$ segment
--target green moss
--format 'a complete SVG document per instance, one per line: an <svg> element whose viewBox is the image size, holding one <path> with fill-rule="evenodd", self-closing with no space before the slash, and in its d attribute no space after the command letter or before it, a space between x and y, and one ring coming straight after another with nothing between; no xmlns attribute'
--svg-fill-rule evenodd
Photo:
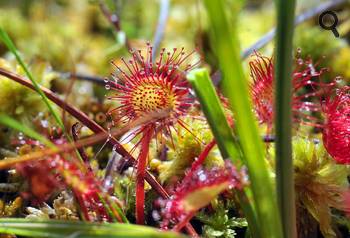
<svg viewBox="0 0 350 238"><path fill-rule="evenodd" d="M14 41L19 50L25 55L30 58L40 55L40 57L48 61L56 69L60 71L74 71L79 63L79 70L83 70L88 74L100 74L104 75L108 73L110 68L109 60L116 51L109 48L116 44L112 34L109 30L109 24L100 11L98 4L90 4L86 1L79 1L79 3L73 3L68 6L64 7L53 6L35 2L30 6L29 13L26 17L14 9L0 9L0 24ZM6 52L6 48L0 48L0 53ZM93 34L97 32L104 33L105 30L106 34ZM51 8L56 7L55 11Z"/></svg>
<svg viewBox="0 0 350 238"><path fill-rule="evenodd" d="M45 113L47 110L45 105L40 96L36 93L22 85L9 79L4 77L0 77L0 112L4 113L22 122L30 125L33 118L40 112ZM50 71L49 65L42 61L34 62L31 68L32 72L36 79L39 84L45 87L50 87L51 80L57 75ZM0 67L24 76L25 75L19 66L0 57Z"/></svg>
<svg viewBox="0 0 350 238"><path fill-rule="evenodd" d="M333 63L333 67L334 73L340 75L338 76L343 76L348 82L350 79L350 50L347 46L346 48L343 48L338 51L337 58L336 56Z"/></svg>
<svg viewBox="0 0 350 238"><path fill-rule="evenodd" d="M301 139L294 141L294 152L295 174L295 183L298 205L305 207L308 211L319 223L322 234L326 237L336 237L331 225L332 220L331 215L331 208L336 208L341 209L343 202L343 194L348 186L347 178L349 171L347 167L343 165L339 165L335 163L325 150L322 144L315 145L312 141Z"/></svg>
<svg viewBox="0 0 350 238"><path fill-rule="evenodd" d="M173 137L175 148L169 145L168 158L169 161L164 162L163 164L159 166L159 177L161 182L165 182L173 177L177 177L179 178L183 177L185 170L190 167L196 157L198 157L204 147L213 137L207 124L203 121L192 119L186 119L185 121L189 126L189 130L191 130L191 133L186 130L180 126L177 126L178 134L173 133ZM214 149L209 155L206 159L204 163L206 167L211 167L219 165L219 166L223 165L223 161L218 151L219 150Z"/></svg>
<svg viewBox="0 0 350 238"><path fill-rule="evenodd" d="M230 238L236 237L235 229L247 227L247 222L245 218L232 217L232 212L235 208L233 204L229 202L225 203L219 200L212 201L212 206L214 210L212 213L208 213L202 212L196 216L200 221L204 223L202 236L207 238L211 237Z"/></svg>
<svg viewBox="0 0 350 238"><path fill-rule="evenodd" d="M333 216L332 212L333 208L340 210L344 209L344 200L343 195L349 185L347 178L350 173L349 167L344 165L337 164L326 151L322 143L317 144L311 139L293 137L293 144L294 181L295 182L296 206L299 212L297 219L298 225L298 233L309 234L318 231L306 231L312 228L312 220L318 223L322 234L326 237L336 237L332 228ZM271 147L268 154L270 157L272 166L274 162L274 147ZM314 228L317 229L317 224Z"/></svg>
<svg viewBox="0 0 350 238"><path fill-rule="evenodd" d="M295 178L296 200L296 205L299 210L306 210L302 216L298 216L298 231L305 233L305 230L311 228L305 226L305 220L310 220L307 216L310 216L319 223L319 227L322 233L326 237L336 237L331 225L332 223L332 207L341 210L344 202L343 199L343 194L346 190L348 186L347 176L349 175L349 169L347 166L336 164L326 151L322 144L315 144L312 139L294 138L293 141L293 153ZM270 148L270 154L273 158L273 152L274 148Z"/></svg>

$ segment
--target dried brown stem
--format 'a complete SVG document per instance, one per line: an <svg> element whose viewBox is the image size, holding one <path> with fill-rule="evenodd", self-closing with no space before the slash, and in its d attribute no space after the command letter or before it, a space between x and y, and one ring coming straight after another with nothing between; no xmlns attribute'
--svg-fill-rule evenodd
<svg viewBox="0 0 350 238"><path fill-rule="evenodd" d="M100 4L100 8L102 12L104 15L114 28L117 33L122 32L120 21L120 20L119 16L115 13L111 13L108 8L105 4L101 2ZM132 49L131 45L127 37L125 35L125 45L128 50L131 51Z"/></svg>
<svg viewBox="0 0 350 238"><path fill-rule="evenodd" d="M78 122L74 124L71 129L72 135L74 142L77 142L79 139L79 135L78 137L80 127L80 123ZM78 151L81 157L85 163L88 163L89 161L88 157L85 152L83 148L81 147L82 148L77 148Z"/></svg>

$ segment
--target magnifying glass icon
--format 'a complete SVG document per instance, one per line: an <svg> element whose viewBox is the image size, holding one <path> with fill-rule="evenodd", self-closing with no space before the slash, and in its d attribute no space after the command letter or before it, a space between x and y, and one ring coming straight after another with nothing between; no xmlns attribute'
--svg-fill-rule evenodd
<svg viewBox="0 0 350 238"><path fill-rule="evenodd" d="M323 29L327 30L331 30L335 36L335 37L339 37L339 33L336 28L336 27L338 24L338 18L335 12L331 11L324 11L319 17L319 24Z"/></svg>

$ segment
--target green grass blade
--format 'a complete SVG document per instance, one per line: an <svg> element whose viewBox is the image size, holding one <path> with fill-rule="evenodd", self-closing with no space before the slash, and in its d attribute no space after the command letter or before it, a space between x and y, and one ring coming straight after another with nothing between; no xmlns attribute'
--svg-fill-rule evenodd
<svg viewBox="0 0 350 238"><path fill-rule="evenodd" d="M224 110L221 105L220 100L216 93L215 89L212 83L207 70L205 69L195 69L188 74L187 78L192 85L201 104L202 109L208 121L217 143L223 158L230 158L237 165L241 164L240 157L241 159L241 153L235 142L236 140L226 119L224 112Z"/></svg>
<svg viewBox="0 0 350 238"><path fill-rule="evenodd" d="M121 218L121 220L125 223L129 223L129 222L127 218L121 208L117 205L113 203L108 204L104 198L99 194L98 193L99 198L103 205L107 210L110 215L114 220L115 221L117 221L115 216L111 209L112 208L114 208L115 212L116 210L118 214Z"/></svg>
<svg viewBox="0 0 350 238"><path fill-rule="evenodd" d="M186 76L192 85L201 104L202 109L207 119L223 158L230 158L237 167L242 164L241 160L242 156L236 140L228 123L219 99L208 73L207 69L195 69ZM250 230L254 237L261 237L254 209L248 198L244 191L237 191L238 198L248 222Z"/></svg>
<svg viewBox="0 0 350 238"><path fill-rule="evenodd" d="M47 106L50 112L54 117L57 122L63 131L65 131L63 123L61 119L57 113L52 106L50 102L46 96L40 88L38 84L29 70L27 66L22 59L19 54L17 49L12 41L6 32L0 26L0 38L6 46L14 55L18 62L21 66L25 72L28 78L30 79L34 86L37 92L42 98L44 102Z"/></svg>
<svg viewBox="0 0 350 238"><path fill-rule="evenodd" d="M293 27L295 6L295 0L276 0L277 14L276 50L275 65L275 80L276 88L275 103L276 115L275 119L276 129L276 181L278 198L283 226L284 237L289 238L296 237L296 227L294 185L293 165L292 156L291 131L292 125L291 99L292 87L292 51L293 49L292 44L294 25Z"/></svg>
<svg viewBox="0 0 350 238"><path fill-rule="evenodd" d="M9 127L22 132L26 135L34 139L39 141L43 144L50 147L55 147L55 145L50 141L46 138L39 134L37 132L30 128L25 126L19 122L12 118L2 113L0 113L0 124L2 124Z"/></svg>
<svg viewBox="0 0 350 238"><path fill-rule="evenodd" d="M282 227L274 190L269 175L264 156L264 152L262 142L258 132L257 123L253 115L247 83L240 60L240 53L238 37L235 31L237 27L228 23L228 18L225 9L225 2L221 0L216 1L204 0L210 23L214 45L221 69L223 73L223 79L221 84L222 90L229 101L235 116L235 125L240 139L240 143L249 174L259 225L263 237L274 238L278 238L282 237Z"/></svg>
<svg viewBox="0 0 350 238"><path fill-rule="evenodd" d="M129 238L147 237L148 238L184 238L187 236L172 232L165 232L154 228L143 226L128 224L112 223L101 223L103 224L74 221L44 220L34 220L19 218L2 218L0 221L0 233L12 234L24 236L38 237L59 238L73 237L76 238L85 237L83 238L92 237Z"/></svg>

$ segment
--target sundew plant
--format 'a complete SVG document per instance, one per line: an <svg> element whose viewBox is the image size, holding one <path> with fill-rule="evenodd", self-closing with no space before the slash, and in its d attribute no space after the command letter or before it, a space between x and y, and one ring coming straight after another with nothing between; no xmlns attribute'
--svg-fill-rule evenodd
<svg viewBox="0 0 350 238"><path fill-rule="evenodd" d="M314 0L264 0L216 0L173 0L114 0L70 1L66 0L6 1L0 1L0 237L127 237L282 238L350 237L350 231L350 37L350 6L347 0L318 1Z"/></svg>

